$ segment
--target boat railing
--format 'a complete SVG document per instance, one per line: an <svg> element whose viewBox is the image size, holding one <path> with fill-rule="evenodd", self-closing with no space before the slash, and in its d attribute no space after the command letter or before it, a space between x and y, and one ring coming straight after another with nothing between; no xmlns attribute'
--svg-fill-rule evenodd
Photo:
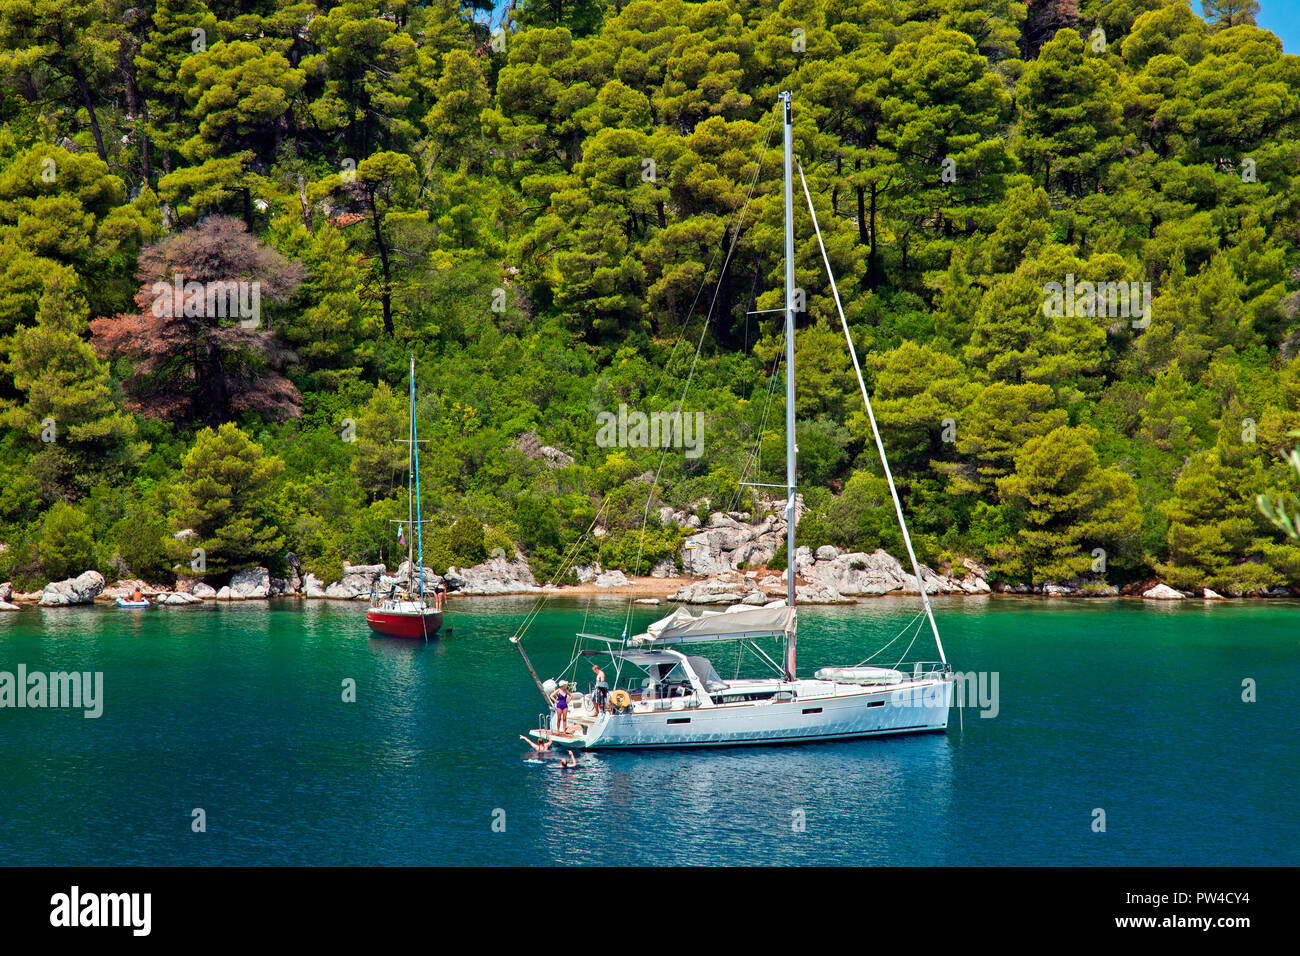
<svg viewBox="0 0 1300 956"><path fill-rule="evenodd" d="M904 662L894 666L893 669L902 673L905 679L913 681L922 680L940 679L951 674L951 665L942 662L925 661L921 662Z"/></svg>

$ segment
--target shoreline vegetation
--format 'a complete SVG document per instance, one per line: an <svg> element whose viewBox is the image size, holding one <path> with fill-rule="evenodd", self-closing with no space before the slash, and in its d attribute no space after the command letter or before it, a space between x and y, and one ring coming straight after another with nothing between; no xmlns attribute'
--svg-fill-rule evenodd
<svg viewBox="0 0 1300 956"><path fill-rule="evenodd" d="M692 579L671 592L683 600L762 602L792 559L812 603L898 592L910 585L893 556L905 553L811 224L796 208L796 405L802 557L785 555L780 505L759 495L784 476L782 189L772 132L777 93L793 93L793 139L920 562L933 569L936 593L1146 594L1158 583L1181 594L1284 595L1300 586L1300 544L1289 465L1300 418L1300 63L1255 22L1256 3L1172 0L802 4L764 0L520 0L494 16L479 1L150 0L106 20L99 0L0 0L0 581L56 604L85 599L84 573L164 584L177 602L283 592L351 600L402 575L408 482L406 376L414 352L426 566L462 594L524 589L544 580L599 588L600 575Z"/></svg>

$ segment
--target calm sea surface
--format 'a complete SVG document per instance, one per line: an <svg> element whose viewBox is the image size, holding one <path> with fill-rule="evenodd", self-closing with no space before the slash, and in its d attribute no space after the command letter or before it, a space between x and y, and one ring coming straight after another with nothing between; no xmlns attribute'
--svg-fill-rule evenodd
<svg viewBox="0 0 1300 956"><path fill-rule="evenodd" d="M0 671L103 671L105 704L98 720L71 710L0 710L0 864L435 864L1300 865L1300 719L1300 603L1286 602L1159 606L1134 601L938 600L935 612L955 669L998 673L998 714L989 720L972 706L942 734L796 746L584 755L577 771L526 761L519 735L536 724L542 700L508 638L535 603L527 598L452 600L446 624L455 629L428 646L367 636L363 606L287 600L132 612L106 608L31 610L0 616ZM862 660L915 614L915 601L883 599L862 605L801 611L799 671ZM624 599L551 601L525 642L543 678L568 663L576 630L619 634L628 608ZM636 606L632 624L638 630L666 610ZM1243 680L1254 680L1258 702L1243 703ZM206 833L190 829L196 807L206 813ZM356 681L356 702L341 700L346 679ZM1105 810L1105 833L1092 831L1097 808Z"/></svg>

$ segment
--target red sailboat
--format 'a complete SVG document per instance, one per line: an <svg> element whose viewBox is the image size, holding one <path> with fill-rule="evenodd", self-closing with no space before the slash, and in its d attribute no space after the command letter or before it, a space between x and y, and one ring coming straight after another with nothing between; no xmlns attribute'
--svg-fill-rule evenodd
<svg viewBox="0 0 1300 956"><path fill-rule="evenodd" d="M407 572L405 582L394 586L386 596L373 595L366 616L367 623L372 631L382 635L427 640L436 634L441 626L443 614L443 591L439 588L426 594L422 561L422 522L419 506L419 468L418 441L415 408L414 356L412 353L410 379L410 466L408 470L408 520L399 532L400 538L405 530L405 542L408 548Z"/></svg>

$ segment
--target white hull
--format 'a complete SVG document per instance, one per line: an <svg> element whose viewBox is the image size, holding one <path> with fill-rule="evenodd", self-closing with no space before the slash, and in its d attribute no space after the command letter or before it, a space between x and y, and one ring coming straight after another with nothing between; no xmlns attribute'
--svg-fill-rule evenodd
<svg viewBox="0 0 1300 956"><path fill-rule="evenodd" d="M608 749L717 746L803 742L946 730L953 693L952 679L932 679L877 689L819 681L798 681L796 700L655 709L649 712L595 715L589 708L570 713L567 734L559 733L555 711L551 712L548 731L537 735L550 737L557 748Z"/></svg>

